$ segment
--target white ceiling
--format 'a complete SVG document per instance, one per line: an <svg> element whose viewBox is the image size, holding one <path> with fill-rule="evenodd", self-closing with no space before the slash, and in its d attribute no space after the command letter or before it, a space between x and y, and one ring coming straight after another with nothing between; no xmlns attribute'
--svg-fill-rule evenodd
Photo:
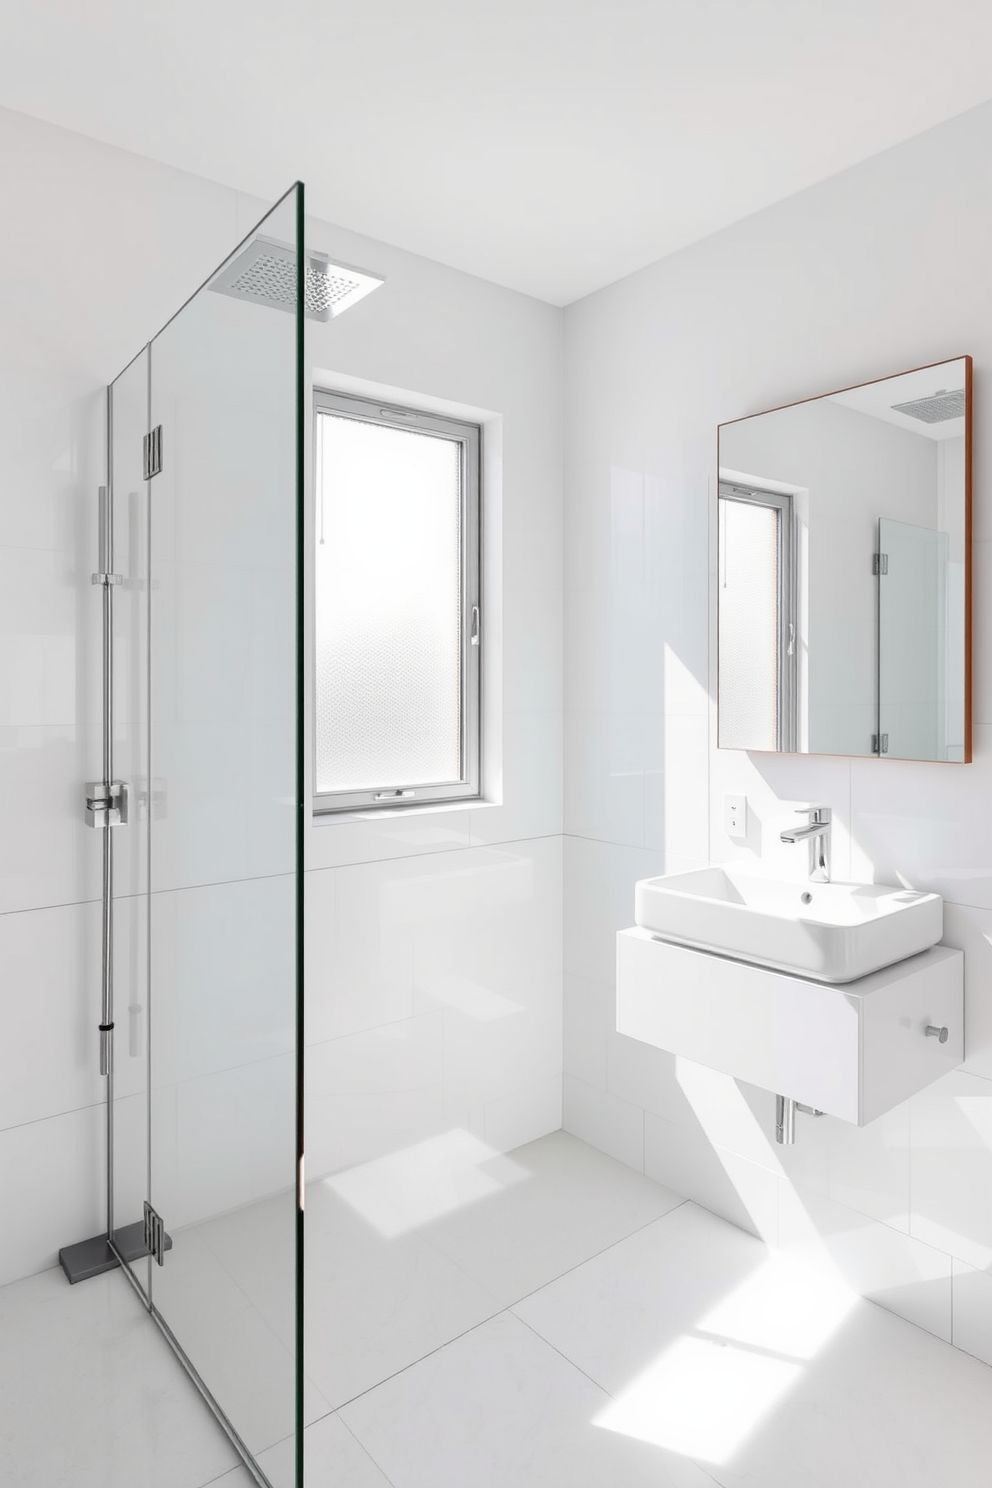
<svg viewBox="0 0 992 1488"><path fill-rule="evenodd" d="M992 96L992 4L987 0L380 0L165 0L4 0L0 65L0 103L263 197L274 198L297 176L307 183L310 210L324 218L561 305Z"/></svg>

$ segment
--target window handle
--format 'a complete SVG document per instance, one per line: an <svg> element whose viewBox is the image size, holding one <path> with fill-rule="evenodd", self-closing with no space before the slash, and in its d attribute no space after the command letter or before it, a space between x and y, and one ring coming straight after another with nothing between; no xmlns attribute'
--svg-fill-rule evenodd
<svg viewBox="0 0 992 1488"><path fill-rule="evenodd" d="M790 622L788 626L789 637L787 649L787 655L792 656L795 651L795 626Z"/></svg>
<svg viewBox="0 0 992 1488"><path fill-rule="evenodd" d="M412 789L397 789L378 792L373 795L373 800L378 801L409 799L415 797L415 791Z"/></svg>
<svg viewBox="0 0 992 1488"><path fill-rule="evenodd" d="M470 644L473 646L479 646L480 642L480 610L478 605L472 607L471 615Z"/></svg>

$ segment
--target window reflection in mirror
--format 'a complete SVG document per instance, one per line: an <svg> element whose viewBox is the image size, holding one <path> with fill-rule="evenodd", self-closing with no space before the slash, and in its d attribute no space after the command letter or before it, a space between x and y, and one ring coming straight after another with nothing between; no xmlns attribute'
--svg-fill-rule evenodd
<svg viewBox="0 0 992 1488"><path fill-rule="evenodd" d="M970 358L960 358L721 425L719 432L718 566L718 720L720 747L961 762L970 760Z"/></svg>

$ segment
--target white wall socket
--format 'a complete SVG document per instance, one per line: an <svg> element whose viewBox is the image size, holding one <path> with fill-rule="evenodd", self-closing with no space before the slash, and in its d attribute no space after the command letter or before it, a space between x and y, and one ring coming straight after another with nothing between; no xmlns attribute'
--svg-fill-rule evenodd
<svg viewBox="0 0 992 1488"><path fill-rule="evenodd" d="M724 795L724 831L727 836L734 839L744 839L747 835L747 800L745 796L731 795Z"/></svg>

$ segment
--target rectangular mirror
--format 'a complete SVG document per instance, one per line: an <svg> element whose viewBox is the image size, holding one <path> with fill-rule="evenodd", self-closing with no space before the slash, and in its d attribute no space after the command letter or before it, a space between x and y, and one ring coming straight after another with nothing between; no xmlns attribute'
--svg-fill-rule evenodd
<svg viewBox="0 0 992 1488"><path fill-rule="evenodd" d="M959 762L971 760L971 357L961 357L723 424L718 431L718 743L723 748Z"/></svg>

